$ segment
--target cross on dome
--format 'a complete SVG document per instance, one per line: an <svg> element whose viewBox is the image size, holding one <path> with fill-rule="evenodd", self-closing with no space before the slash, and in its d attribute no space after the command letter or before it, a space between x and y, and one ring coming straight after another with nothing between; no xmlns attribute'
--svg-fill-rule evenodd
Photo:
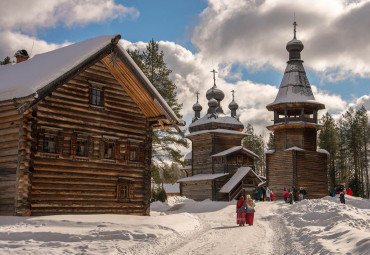
<svg viewBox="0 0 370 255"><path fill-rule="evenodd" d="M214 85L215 87L216 85L216 81L215 74L219 72L215 71L215 70L214 68L211 72L213 73Z"/></svg>
<svg viewBox="0 0 370 255"><path fill-rule="evenodd" d="M298 25L295 19L295 12L294 15L294 24L293 22L294 30L294 37L296 40L296 26L298 26Z"/></svg>
<svg viewBox="0 0 370 255"><path fill-rule="evenodd" d="M234 100L234 95L235 91L234 90L230 91L232 92L233 102Z"/></svg>

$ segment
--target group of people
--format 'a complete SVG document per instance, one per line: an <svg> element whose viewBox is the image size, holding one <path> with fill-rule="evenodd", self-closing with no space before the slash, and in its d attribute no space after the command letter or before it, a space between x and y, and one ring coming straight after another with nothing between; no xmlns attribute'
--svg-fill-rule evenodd
<svg viewBox="0 0 370 255"><path fill-rule="evenodd" d="M340 187L335 188L332 194L329 195L332 195L334 197L338 194L339 194L340 202L344 204L345 204L345 194L350 195L348 196L353 196L353 192L351 188L345 189L344 185L343 184L339 186Z"/></svg>
<svg viewBox="0 0 370 255"><path fill-rule="evenodd" d="M292 188L287 190L286 187L284 187L283 192L284 201L287 203L293 204L293 202L294 202L306 199L307 196L307 192L305 188L301 187L300 188L299 193L297 190L294 186Z"/></svg>
<svg viewBox="0 0 370 255"><path fill-rule="evenodd" d="M240 196L239 200L237 202L236 206L237 220L237 224L240 226L249 225L253 225L255 209L255 204L253 200L249 194L246 195L246 199L245 201L244 196Z"/></svg>
<svg viewBox="0 0 370 255"><path fill-rule="evenodd" d="M270 188L265 186L261 186L257 188L256 189L254 193L254 199L257 201L275 201L276 199L276 198L273 192L269 189Z"/></svg>

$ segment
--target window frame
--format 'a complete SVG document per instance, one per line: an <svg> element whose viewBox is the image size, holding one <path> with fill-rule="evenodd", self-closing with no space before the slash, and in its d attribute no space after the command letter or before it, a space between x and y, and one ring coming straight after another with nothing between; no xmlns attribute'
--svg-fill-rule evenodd
<svg viewBox="0 0 370 255"><path fill-rule="evenodd" d="M45 133L43 137L42 146L42 152L44 153L57 154L57 148L58 136L57 134L53 134L46 132ZM50 141L50 140L46 138L51 138L51 136L54 140L53 142L54 144L53 151L50 151L50 145L49 147ZM47 148L46 148L45 144L48 144Z"/></svg>
<svg viewBox="0 0 370 255"><path fill-rule="evenodd" d="M116 196L117 202L129 202L134 199L134 194L135 188L134 190L134 185L133 181L125 178L118 178L117 183L117 191Z"/></svg>
<svg viewBox="0 0 370 255"><path fill-rule="evenodd" d="M90 106L96 109L99 109L104 108L105 102L105 84L93 81L88 81L90 85L89 94L89 102ZM98 98L100 99L99 104L98 103ZM100 93L94 93L94 91L98 92Z"/></svg>

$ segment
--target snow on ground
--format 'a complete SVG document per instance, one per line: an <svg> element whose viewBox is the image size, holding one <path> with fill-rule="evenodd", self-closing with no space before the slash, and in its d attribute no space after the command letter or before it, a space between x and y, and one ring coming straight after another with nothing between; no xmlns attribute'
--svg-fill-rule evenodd
<svg viewBox="0 0 370 255"><path fill-rule="evenodd" d="M370 254L370 200L347 196L345 205L339 203L339 198L326 197L322 199L307 200L291 205L282 201L272 202L257 202L254 225L241 227L236 225L235 202L214 202L207 200L198 202L182 197L170 197L166 203L154 202L151 206L151 216L103 215L62 215L35 217L22 217L4 216L0 217L0 254L164 254L308 254Z"/></svg>

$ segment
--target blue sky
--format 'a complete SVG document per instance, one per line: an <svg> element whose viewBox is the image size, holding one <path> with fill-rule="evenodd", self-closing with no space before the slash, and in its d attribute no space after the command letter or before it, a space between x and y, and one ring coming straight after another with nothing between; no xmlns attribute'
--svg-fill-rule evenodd
<svg viewBox="0 0 370 255"><path fill-rule="evenodd" d="M316 1L308 0L291 1L287 0L158 0L126 0L49 0L47 6L43 0L15 0L0 2L0 33L2 40L0 47L0 58L13 55L16 50L24 48L33 55L101 35L120 33L125 47L143 50L146 43L153 38L157 41L164 52L168 67L173 70L172 77L178 88L178 100L184 104L182 113L188 124L193 115L192 106L195 102L195 92L200 91L200 102L203 106L203 115L207 105L204 92L213 85L211 69L218 69L217 86L224 90L225 96L223 108L227 111L227 106L231 99L230 90L237 90L235 98L239 105L240 120L245 124L250 123L263 133L271 120L271 113L266 110L265 106L273 101L282 78L288 57L285 46L293 35L293 12L298 23L297 36L305 46L302 55L308 78L312 86L316 99L326 105L326 110L337 117L350 106L358 107L362 104L370 110L370 32L367 33L370 22L370 0L347 1L335 0Z"/></svg>

